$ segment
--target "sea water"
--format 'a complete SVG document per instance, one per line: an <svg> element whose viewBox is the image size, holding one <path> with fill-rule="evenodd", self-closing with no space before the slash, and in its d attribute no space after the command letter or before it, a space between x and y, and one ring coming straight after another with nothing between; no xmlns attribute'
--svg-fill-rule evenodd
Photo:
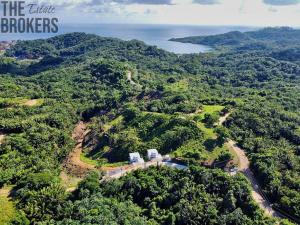
<svg viewBox="0 0 300 225"><path fill-rule="evenodd" d="M150 45L154 45L162 49L179 54L183 54L207 52L212 49L208 46L168 41L171 38L177 38L191 36L198 36L219 34L231 31L248 31L258 29L251 27L223 26L202 26L180 25L167 25L123 24L69 24L67 25L60 25L58 34L3 34L0 36L0 40L29 40L33 39L46 38L61 34L73 32L82 32L100 35L101 36L119 38L123 40L130 40L135 39L140 40Z"/></svg>

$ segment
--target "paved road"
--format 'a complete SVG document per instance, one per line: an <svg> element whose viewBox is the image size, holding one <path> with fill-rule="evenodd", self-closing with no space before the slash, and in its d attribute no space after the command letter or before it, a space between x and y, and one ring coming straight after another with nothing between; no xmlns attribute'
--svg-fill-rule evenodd
<svg viewBox="0 0 300 225"><path fill-rule="evenodd" d="M104 179L107 180L113 179L117 179L129 173L139 169L146 169L152 166L169 166L169 167L178 169L183 170L188 168L187 166L181 165L176 163L159 161L151 161L147 162L138 164L132 164L131 166L127 166L127 167L123 169L123 167L116 168L115 170L108 171Z"/></svg>

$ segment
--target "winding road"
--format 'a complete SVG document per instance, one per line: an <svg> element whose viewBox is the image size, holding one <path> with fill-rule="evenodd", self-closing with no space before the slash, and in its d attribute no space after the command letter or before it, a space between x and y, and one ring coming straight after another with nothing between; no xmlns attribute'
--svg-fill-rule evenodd
<svg viewBox="0 0 300 225"><path fill-rule="evenodd" d="M78 177L84 177L89 171L99 169L107 173L104 179L117 179L135 170L140 169L146 168L157 165L164 166L169 166L181 169L187 168L181 165L172 163L164 162L158 162L152 161L145 163L125 166L113 168L97 168L94 166L81 161L80 159L80 155L83 149L82 144L85 136L91 131L87 129L87 124L82 121L78 123L73 132L72 137L76 142L76 146L63 165L67 172ZM273 209L271 203L267 199L263 193L256 178L250 169L250 164L249 160L246 155L244 150L239 147L235 141L229 139L226 144L230 148L234 151L237 156L238 160L238 170L244 174L249 181L252 187L252 196L254 200L265 213L266 215L276 217L284 217L282 214ZM229 113L219 118L218 125L222 125L230 115Z"/></svg>
<svg viewBox="0 0 300 225"><path fill-rule="evenodd" d="M261 189L257 180L252 172L250 168L250 162L243 149L240 148L235 141L229 139L226 144L226 145L234 151L237 156L238 160L238 170L244 174L251 184L252 188L252 189L251 193L254 200L265 213L266 215L276 217L282 217L282 215L274 210L272 207L271 203L267 200ZM220 126L224 124L224 123L231 114L232 113L228 113L223 116L219 118L219 120L217 124Z"/></svg>
<svg viewBox="0 0 300 225"><path fill-rule="evenodd" d="M228 140L227 145L228 146L235 152L237 156L239 161L238 170L244 174L250 182L252 187L252 196L255 201L266 214L267 215L275 217L280 217L277 212L273 209L270 203L264 196L261 189L260 188L257 180L252 172L251 173L250 167L250 163L245 153L245 151L238 147L236 143L232 140Z"/></svg>

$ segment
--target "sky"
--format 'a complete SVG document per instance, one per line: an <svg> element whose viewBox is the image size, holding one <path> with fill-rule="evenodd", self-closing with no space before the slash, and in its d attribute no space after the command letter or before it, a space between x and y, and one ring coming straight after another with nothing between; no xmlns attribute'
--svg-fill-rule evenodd
<svg viewBox="0 0 300 225"><path fill-rule="evenodd" d="M231 25L254 26L300 26L300 0L35 0L42 4L48 5L53 3L56 7L57 15L62 23L122 23L145 24L179 24L202 25ZM30 3L30 0L25 1Z"/></svg>

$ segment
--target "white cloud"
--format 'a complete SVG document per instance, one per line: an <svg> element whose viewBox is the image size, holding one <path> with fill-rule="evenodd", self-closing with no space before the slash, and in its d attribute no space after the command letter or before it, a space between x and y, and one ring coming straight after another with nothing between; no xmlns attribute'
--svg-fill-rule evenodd
<svg viewBox="0 0 300 225"><path fill-rule="evenodd" d="M284 25L293 26L300 26L300 4L292 4L300 1L300 0L37 0L46 4L53 4L58 5L61 10L60 16L63 21L70 22L105 23L151 23L174 24L220 25L271 26L280 26ZM78 16L79 12L82 15Z"/></svg>

